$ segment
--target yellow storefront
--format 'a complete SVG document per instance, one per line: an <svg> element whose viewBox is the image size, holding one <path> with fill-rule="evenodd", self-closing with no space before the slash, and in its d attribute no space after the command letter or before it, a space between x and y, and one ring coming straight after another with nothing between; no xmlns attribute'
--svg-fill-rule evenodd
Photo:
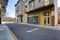
<svg viewBox="0 0 60 40"><path fill-rule="evenodd" d="M37 13L37 12L31 12L31 13L28 13L28 17L31 18L30 20L31 20L31 22L33 24L32 21L34 21L34 20L31 20L32 19L32 17L38 17L38 18L35 18L39 20L35 20L39 22L37 24L39 24L39 25L52 25L52 11L51 10L41 11ZM35 19L33 18L33 19ZM28 21L29 21L29 20Z"/></svg>
<svg viewBox="0 0 60 40"><path fill-rule="evenodd" d="M44 11L40 11L40 25L52 25L52 15L51 10L48 10Z"/></svg>
<svg viewBox="0 0 60 40"><path fill-rule="evenodd" d="M32 17L38 17L36 19L38 19L37 22L39 22L36 24L43 25L50 25L50 26L54 25L54 20L53 22L54 17L51 15L53 14L52 11L54 11L54 8L49 6L49 7L42 8L34 11L32 11L28 13L27 12L28 16L29 18L30 16L31 20L30 18L32 24L34 24L32 22L34 21L35 23L36 20L35 21L34 18L31 18ZM32 20L31 19L34 19ZM29 20L28 19L28 21L29 21Z"/></svg>

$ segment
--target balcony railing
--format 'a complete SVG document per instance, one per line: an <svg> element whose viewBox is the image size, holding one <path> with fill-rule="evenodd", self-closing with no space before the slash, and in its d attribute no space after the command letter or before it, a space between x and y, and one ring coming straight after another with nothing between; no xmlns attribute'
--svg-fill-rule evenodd
<svg viewBox="0 0 60 40"><path fill-rule="evenodd" d="M35 5L31 5L35 7L34 8L30 8L29 6L32 2L27 5L26 12L29 12L40 8L43 7L53 4L55 3L53 2L55 1L51 0L46 1L48 0L43 0L43 1L39 3L40 2L36 3L36 0L34 4Z"/></svg>

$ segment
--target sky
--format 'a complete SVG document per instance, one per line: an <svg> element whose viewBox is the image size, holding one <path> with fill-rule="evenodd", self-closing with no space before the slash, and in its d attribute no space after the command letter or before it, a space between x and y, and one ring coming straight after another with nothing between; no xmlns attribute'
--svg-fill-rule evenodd
<svg viewBox="0 0 60 40"><path fill-rule="evenodd" d="M6 16L14 18L15 16L15 6L14 6L17 2L19 0L9 0L7 8ZM60 0L57 1L58 7L60 7Z"/></svg>
<svg viewBox="0 0 60 40"><path fill-rule="evenodd" d="M60 0L57 1L57 6L60 7Z"/></svg>
<svg viewBox="0 0 60 40"><path fill-rule="evenodd" d="M17 0L9 0L7 8L6 16L9 17L10 17L14 18L15 16L15 5L17 2Z"/></svg>

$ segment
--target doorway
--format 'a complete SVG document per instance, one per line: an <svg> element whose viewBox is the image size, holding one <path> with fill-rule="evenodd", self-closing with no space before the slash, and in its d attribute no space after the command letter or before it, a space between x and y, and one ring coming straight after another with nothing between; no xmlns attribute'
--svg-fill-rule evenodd
<svg viewBox="0 0 60 40"><path fill-rule="evenodd" d="M49 25L49 17L45 16L44 19L44 23L45 25Z"/></svg>
<svg viewBox="0 0 60 40"><path fill-rule="evenodd" d="M44 18L44 25L49 25L50 24L50 20L49 11L45 11L43 14Z"/></svg>

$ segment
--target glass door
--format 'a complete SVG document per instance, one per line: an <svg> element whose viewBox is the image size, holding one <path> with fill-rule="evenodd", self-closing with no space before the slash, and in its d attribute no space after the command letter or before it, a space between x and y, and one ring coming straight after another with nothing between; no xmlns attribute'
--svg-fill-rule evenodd
<svg viewBox="0 0 60 40"><path fill-rule="evenodd" d="M48 19L50 19L49 15L49 11L45 11L43 14L44 18L44 25L49 25L50 24L50 20Z"/></svg>
<svg viewBox="0 0 60 40"><path fill-rule="evenodd" d="M49 25L49 18L50 17L46 16L44 18L44 23L45 25Z"/></svg>

